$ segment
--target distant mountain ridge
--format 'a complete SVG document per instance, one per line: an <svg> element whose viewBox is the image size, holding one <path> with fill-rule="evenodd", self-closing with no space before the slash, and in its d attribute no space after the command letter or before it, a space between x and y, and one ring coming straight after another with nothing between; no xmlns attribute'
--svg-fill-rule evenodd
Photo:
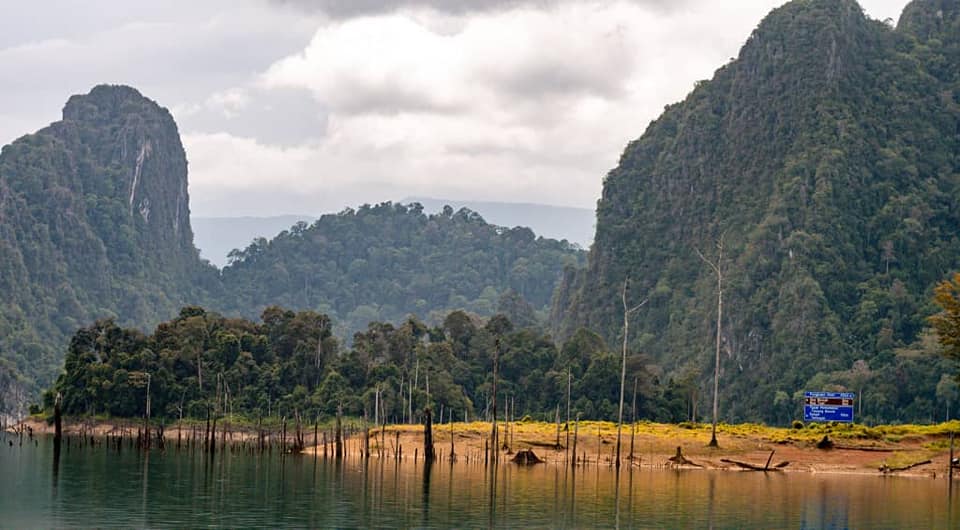
<svg viewBox="0 0 960 530"><path fill-rule="evenodd" d="M440 199L423 197L408 197L397 202L401 204L420 203L428 213L437 213L449 204L455 211L465 207L479 214L489 223L509 228L520 226L531 228L537 235L552 239L568 241L588 250L593 238L595 214L591 209L541 204ZM288 214L272 216L192 216L191 220L196 245L203 257L221 269L229 263L228 255L231 250L245 248L255 239L260 237L271 238L301 221L311 224L317 220L318 216L302 214Z"/></svg>
<svg viewBox="0 0 960 530"><path fill-rule="evenodd" d="M522 203L444 199L424 197L410 197L400 200L401 204L421 203L427 212L438 212L447 204L455 210L467 208L480 214L489 223L510 228L520 226L531 228L536 234L550 239L565 240L578 245L584 249L588 249L593 239L595 212L591 209L533 203Z"/></svg>
<svg viewBox="0 0 960 530"><path fill-rule="evenodd" d="M191 216L191 222L193 227L195 244L199 250L202 257L221 269L229 263L228 255L232 250L245 248L258 238L271 238L300 222L312 223L318 218L310 215L278 215L276 216L253 216L219 217Z"/></svg>

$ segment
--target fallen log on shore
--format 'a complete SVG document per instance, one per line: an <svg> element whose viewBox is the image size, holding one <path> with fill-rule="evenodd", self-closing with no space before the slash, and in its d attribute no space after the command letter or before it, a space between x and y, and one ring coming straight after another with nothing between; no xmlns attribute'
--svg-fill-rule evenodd
<svg viewBox="0 0 960 530"><path fill-rule="evenodd" d="M884 474L894 473L911 469L920 466L933 463L930 459L911 464L905 466L893 467L884 464L879 467L879 471Z"/></svg>
<svg viewBox="0 0 960 530"><path fill-rule="evenodd" d="M873 452L894 452L897 450L892 448L872 447L845 446L844 446L835 445L833 449L854 451Z"/></svg>
<svg viewBox="0 0 960 530"><path fill-rule="evenodd" d="M781 471L791 463L788 461L781 462L771 468L770 463L775 452L772 450L765 465L761 466L745 462L728 459L721 459L721 462L735 465L741 468L751 471L759 471L763 472L772 471L778 472Z"/></svg>

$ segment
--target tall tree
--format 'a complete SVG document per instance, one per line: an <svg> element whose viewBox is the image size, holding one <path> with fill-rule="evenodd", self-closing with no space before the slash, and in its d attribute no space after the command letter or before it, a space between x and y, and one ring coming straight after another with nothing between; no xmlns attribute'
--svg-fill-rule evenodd
<svg viewBox="0 0 960 530"><path fill-rule="evenodd" d="M624 314L623 323L623 341L621 365L620 390L619 401L616 455L616 469L620 467L621 443L621 439L624 399L626 368L629 326L629 317L647 303L647 299L645 299L637 305L633 307L628 307L627 300L627 291L629 282L629 278L624 280L621 296Z"/></svg>
<svg viewBox="0 0 960 530"><path fill-rule="evenodd" d="M695 249L699 257L715 271L717 280L717 315L716 330L715 363L712 420L712 433L711 440L709 444L710 447L718 447L718 443L716 435L718 416L718 400L720 357L720 353L722 332L723 288L723 262L724 234L721 235L717 243L717 257L716 261L711 261L702 254L699 249Z"/></svg>

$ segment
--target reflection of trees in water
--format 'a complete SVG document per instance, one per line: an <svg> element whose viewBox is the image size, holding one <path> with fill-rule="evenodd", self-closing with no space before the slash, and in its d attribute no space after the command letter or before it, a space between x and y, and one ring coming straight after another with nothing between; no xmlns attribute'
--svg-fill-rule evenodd
<svg viewBox="0 0 960 530"><path fill-rule="evenodd" d="M433 464L433 459L429 458L425 458L423 463L422 512L422 527L429 527L430 515L430 487Z"/></svg>

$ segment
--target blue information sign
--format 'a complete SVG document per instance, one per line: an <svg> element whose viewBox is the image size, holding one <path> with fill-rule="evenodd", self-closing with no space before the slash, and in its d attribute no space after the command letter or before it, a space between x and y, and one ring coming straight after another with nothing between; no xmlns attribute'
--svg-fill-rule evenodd
<svg viewBox="0 0 960 530"><path fill-rule="evenodd" d="M855 392L814 392L806 391L804 397L804 421L825 422L854 422L854 406Z"/></svg>

